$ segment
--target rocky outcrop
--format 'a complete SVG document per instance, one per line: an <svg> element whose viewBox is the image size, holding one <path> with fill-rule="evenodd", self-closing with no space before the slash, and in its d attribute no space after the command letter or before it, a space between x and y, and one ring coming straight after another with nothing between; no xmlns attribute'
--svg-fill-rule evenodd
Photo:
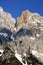
<svg viewBox="0 0 43 65"><path fill-rule="evenodd" d="M0 8L0 28L6 28L12 31L15 31L16 30L15 26L15 22L16 22L15 18L12 17L10 13L6 12L5 13L1 7Z"/></svg>
<svg viewBox="0 0 43 65"><path fill-rule="evenodd" d="M38 64L39 63L43 63L43 17L41 16L37 13L31 13L31 12L27 10L23 12L22 12L21 16L16 19L11 16L12 15L8 13L3 11L3 10L0 6L0 37L1 35L0 39L1 41L0 42L1 43L2 43L4 42L1 42L4 38L4 41L5 39L4 44L1 45L3 45L4 53L2 54L2 58L4 58L9 59L12 55L16 57L23 65L28 65L29 64L33 65L34 62L34 65ZM7 51L7 55L6 53Z"/></svg>

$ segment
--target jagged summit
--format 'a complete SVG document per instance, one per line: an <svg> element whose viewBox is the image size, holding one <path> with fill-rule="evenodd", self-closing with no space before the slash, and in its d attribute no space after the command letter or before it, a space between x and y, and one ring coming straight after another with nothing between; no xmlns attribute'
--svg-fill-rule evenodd
<svg viewBox="0 0 43 65"><path fill-rule="evenodd" d="M15 19L16 18L13 18L11 14L7 12L5 12L0 6L0 37L1 35L0 40L4 41L3 40L7 38L9 39L10 36L10 39L13 39L8 42L6 40L6 44L5 44L3 49L3 44L2 47L0 47L1 50L0 51L2 54L0 56L2 56L2 58L4 58L5 60L5 58L8 60L12 55L13 54L14 54L15 57L24 65L28 65L28 63L32 64L33 65L32 63L36 62L37 63L39 61L39 62L43 63L43 17L41 16L37 13L31 13L31 12L27 10L22 12L21 16ZM38 61L36 61L35 59L35 61L29 58L33 57L33 56L37 59L38 59ZM6 58L6 56L4 54L9 55L8 58ZM7 54L6 53L6 49L7 49ZM11 54L11 51L14 52L12 53ZM7 36L6 34L7 32ZM14 33L14 37L13 35ZM6 48L7 46L8 48ZM1 51L2 49L2 53Z"/></svg>
<svg viewBox="0 0 43 65"><path fill-rule="evenodd" d="M29 11L28 10L22 12L21 16L19 18L16 19L12 17L10 13L4 11L3 8L0 7L0 28L3 28L4 27L10 30L13 32L17 31L16 28L18 29L20 28L26 24L29 27L29 25L36 25L37 26L37 23L41 24L40 23L43 23L42 21L43 21L43 17L40 16L38 13L32 13ZM15 25L15 24L17 24ZM42 25L43 25L43 24ZM16 27L15 27L16 26Z"/></svg>
<svg viewBox="0 0 43 65"><path fill-rule="evenodd" d="M14 25L16 21L15 18L12 17L10 13L6 12L0 7L0 28L6 28L12 31L17 29L14 29Z"/></svg>

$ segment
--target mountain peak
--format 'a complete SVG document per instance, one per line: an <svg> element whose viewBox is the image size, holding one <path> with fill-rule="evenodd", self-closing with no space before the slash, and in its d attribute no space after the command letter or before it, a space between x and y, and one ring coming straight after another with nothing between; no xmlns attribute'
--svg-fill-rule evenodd
<svg viewBox="0 0 43 65"><path fill-rule="evenodd" d="M0 30L2 30L2 32L0 34L2 34L0 35L1 37L0 37L0 42L2 40L2 37L4 39L5 38L5 39L8 38L8 41L10 36L10 39L12 39L12 41L6 42L8 44L6 46L9 47L7 48L8 51L9 51L8 48L10 48L11 51L15 54L15 57L24 65L29 65L27 63L28 61L27 59L29 57L30 54L30 58L33 58L33 57L31 57L31 54L32 54L32 56L34 55L35 58L37 58L40 62L43 63L43 17L39 15L38 13L32 13L30 11L27 10L23 11L20 17L17 18L17 19L13 18L12 15L10 13L4 11L3 9L0 7ZM32 59L28 59L32 61L32 63L35 62ZM7 33L8 34L8 36L5 36L5 33ZM26 62L24 63L23 60ZM10 34L10 31L12 34ZM5 54L7 55L5 51ZM25 57L25 59L22 58ZM3 30L5 28L5 30ZM3 33L3 31L5 32ZM4 48L6 47L4 46ZM5 55L4 56L6 57ZM14 32L12 33L12 32ZM14 33L14 35L13 34ZM11 56L11 54L10 55ZM2 36L1 35L2 35ZM3 37L4 36L4 37ZM2 50L3 51L3 50ZM3 54L2 54L3 55ZM2 56L3 57L3 56ZM30 62L30 61L29 62Z"/></svg>

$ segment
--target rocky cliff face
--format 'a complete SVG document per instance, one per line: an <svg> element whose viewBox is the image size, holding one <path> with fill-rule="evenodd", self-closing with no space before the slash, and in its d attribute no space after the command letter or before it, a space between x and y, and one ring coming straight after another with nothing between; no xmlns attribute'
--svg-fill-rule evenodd
<svg viewBox="0 0 43 65"><path fill-rule="evenodd" d="M34 65L35 65L35 62L37 65L37 62L40 63L38 62L43 63L43 17L41 16L37 13L31 13L31 12L27 10L23 12L22 12L21 16L16 19L11 16L12 15L7 12L4 12L2 8L0 6L0 47L1 45L0 50L2 47L2 51L3 51L1 56L3 57L1 58L7 58L5 59L11 58L9 57L13 55L12 54L15 56L16 58L17 56L17 58L21 63L27 65L25 64L29 65L27 64L32 64L33 65L34 62ZM7 53L10 49L10 52L8 53L6 55L6 51ZM36 59L38 59L34 61L33 58ZM8 57L5 56L8 54ZM4 40L4 44L2 44L3 42ZM13 52L13 54L12 52L11 54L11 50ZM3 50L4 48L4 52Z"/></svg>
<svg viewBox="0 0 43 65"><path fill-rule="evenodd" d="M4 28L4 27L12 31L15 31L17 29L13 29L16 27L14 25L16 21L15 18L12 17L10 13L6 12L5 13L1 7L0 8L0 28Z"/></svg>

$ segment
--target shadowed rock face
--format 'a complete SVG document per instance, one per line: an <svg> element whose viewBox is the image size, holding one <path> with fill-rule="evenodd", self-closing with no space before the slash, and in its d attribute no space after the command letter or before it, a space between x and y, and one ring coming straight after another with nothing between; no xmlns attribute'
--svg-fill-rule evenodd
<svg viewBox="0 0 43 65"><path fill-rule="evenodd" d="M32 31L30 30L21 28L16 34L16 36L19 36L17 37L22 36L28 35L26 36L32 35Z"/></svg>
<svg viewBox="0 0 43 65"><path fill-rule="evenodd" d="M7 51L5 49L8 42L13 41L15 40L14 35L11 31L5 28L4 28L0 30L0 57L4 51ZM7 49L8 49L8 48L7 47Z"/></svg>
<svg viewBox="0 0 43 65"><path fill-rule="evenodd" d="M14 38L13 36L15 35L9 30L5 28L4 28L0 30L0 43L2 39L2 43L5 41L12 41L14 40L10 37L12 36Z"/></svg>
<svg viewBox="0 0 43 65"><path fill-rule="evenodd" d="M42 18L39 14L35 13L32 13L27 10L23 12L21 16L16 19L12 18L12 16L8 13L4 12L2 8L0 8L0 47L1 45L0 49L2 49L2 52L4 48L4 52L2 53L2 57L3 61L5 59L7 59L7 61L11 58L9 57L15 56L16 56L16 57L21 63L26 65L26 63L30 64L29 63L33 65L34 64L35 65L35 63L38 63L36 65L39 63L37 62L39 62L43 63L43 16Z"/></svg>

